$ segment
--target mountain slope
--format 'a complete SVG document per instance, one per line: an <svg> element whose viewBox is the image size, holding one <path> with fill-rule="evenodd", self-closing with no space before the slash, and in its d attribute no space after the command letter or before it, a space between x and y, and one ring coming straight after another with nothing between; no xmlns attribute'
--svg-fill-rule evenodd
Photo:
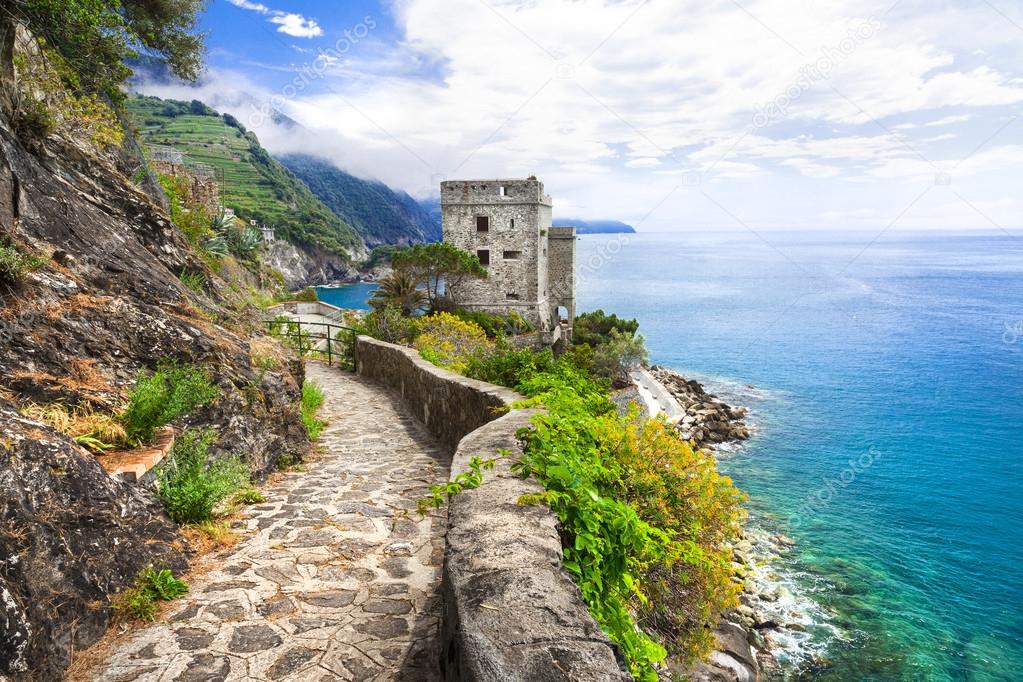
<svg viewBox="0 0 1023 682"><path fill-rule="evenodd" d="M382 244L405 244L441 240L440 224L407 193L394 191L382 183L359 179L338 168L328 161L311 156L295 154L280 157L281 162L299 178L305 182L313 193L329 208L355 228L370 247Z"/></svg>
<svg viewBox="0 0 1023 682"><path fill-rule="evenodd" d="M637 231L633 227L620 221L614 220L587 220L587 221L571 218L556 218L553 222L554 226L576 226L578 234L599 234L622 233L634 233Z"/></svg>
<svg viewBox="0 0 1023 682"><path fill-rule="evenodd" d="M359 258L365 251L363 240L353 227L337 216L318 199L303 182L294 176L262 147L254 133L247 131L230 115L221 115L198 102L189 103L131 94L127 104L140 130L143 142L173 147L185 153L189 161L212 165L223 172L221 194L225 205L236 210L240 217L257 220L276 226L278 236L295 243L318 245Z"/></svg>

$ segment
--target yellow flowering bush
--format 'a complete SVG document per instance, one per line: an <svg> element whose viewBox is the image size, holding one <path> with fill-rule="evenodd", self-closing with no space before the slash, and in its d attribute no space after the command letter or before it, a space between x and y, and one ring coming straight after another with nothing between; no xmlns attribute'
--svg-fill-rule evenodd
<svg viewBox="0 0 1023 682"><path fill-rule="evenodd" d="M441 312L422 319L422 333L415 339L414 346L423 358L437 365L458 373L464 373L474 357L492 352L495 348L494 342L488 338L483 329L475 323L463 320L455 315L445 312Z"/></svg>

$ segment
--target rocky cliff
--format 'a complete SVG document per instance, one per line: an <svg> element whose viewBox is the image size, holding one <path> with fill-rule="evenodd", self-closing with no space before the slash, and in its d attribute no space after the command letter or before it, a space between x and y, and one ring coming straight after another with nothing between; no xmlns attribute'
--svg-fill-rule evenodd
<svg viewBox="0 0 1023 682"><path fill-rule="evenodd" d="M88 407L112 413L139 371L167 359L208 367L222 397L190 418L190 424L214 426L220 434L215 457L230 451L245 458L258 478L273 470L283 456L303 456L309 446L296 404L301 376L253 368L249 333L259 328L244 311L227 306L228 287L194 254L157 201L129 179L142 164L131 142L104 151L56 126L45 135L31 135L19 114L12 57L13 27L0 25L0 246L26 255L32 266L18 281L0 282L0 678L59 679L75 651L94 643L111 621L110 595L124 588L145 565L183 569L190 552L151 491L110 478L96 458L67 437L20 414L26 401ZM181 285L182 273L199 274L206 280L206 294L200 295Z"/></svg>

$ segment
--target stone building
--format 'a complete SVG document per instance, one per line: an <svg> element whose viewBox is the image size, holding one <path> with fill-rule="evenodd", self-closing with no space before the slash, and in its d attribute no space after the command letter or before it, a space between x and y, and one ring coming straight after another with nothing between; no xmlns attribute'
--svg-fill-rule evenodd
<svg viewBox="0 0 1023 682"><path fill-rule="evenodd" d="M447 181L441 183L441 199L443 238L446 242L477 255L488 272L488 279L467 281L449 294L461 308L496 313L518 312L538 330L540 343L551 345L570 340L575 310L575 227L552 228L552 202L540 181L532 177L527 179L502 179Z"/></svg>
<svg viewBox="0 0 1023 682"><path fill-rule="evenodd" d="M148 147L149 164L152 170L157 174L184 179L187 193L185 198L188 203L201 205L211 215L217 215L221 207L220 187L221 181L217 176L217 168L207 164L189 162L181 151L163 145L152 145Z"/></svg>

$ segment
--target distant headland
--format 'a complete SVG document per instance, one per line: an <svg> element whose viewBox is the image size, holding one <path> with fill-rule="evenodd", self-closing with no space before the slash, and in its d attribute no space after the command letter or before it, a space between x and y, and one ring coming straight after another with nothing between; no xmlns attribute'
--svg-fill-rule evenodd
<svg viewBox="0 0 1023 682"><path fill-rule="evenodd" d="M555 218L553 222L555 227L570 226L574 226L577 230L577 234L600 234L623 233L635 233L636 231L634 227L620 221L614 220L590 220L586 221L572 218Z"/></svg>

